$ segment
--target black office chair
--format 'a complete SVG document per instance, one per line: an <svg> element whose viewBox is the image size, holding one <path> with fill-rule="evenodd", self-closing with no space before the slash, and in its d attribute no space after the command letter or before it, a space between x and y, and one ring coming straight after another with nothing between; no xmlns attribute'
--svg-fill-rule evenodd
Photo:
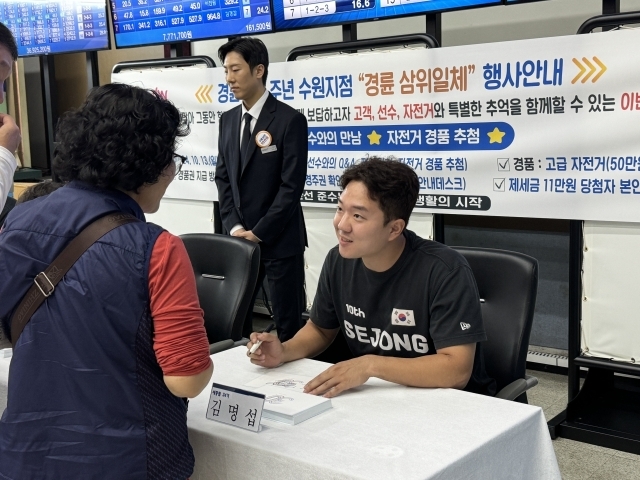
<svg viewBox="0 0 640 480"><path fill-rule="evenodd" d="M201 234L186 234L181 236L191 261L195 275L200 305L204 312L205 327L210 345L211 354L242 344L246 344L247 340L242 341L242 327L249 308L259 272L260 250L257 244L240 238L217 234L199 233Z"/></svg>
<svg viewBox="0 0 640 480"><path fill-rule="evenodd" d="M478 287L484 325L488 340L483 343L485 365L488 375L496 379L498 392L495 397L527 403L526 391L538 384L537 378L526 374L526 360L536 300L538 281L538 263L536 259L523 254L509 251L483 248L463 247L452 247L466 258L473 272Z"/></svg>

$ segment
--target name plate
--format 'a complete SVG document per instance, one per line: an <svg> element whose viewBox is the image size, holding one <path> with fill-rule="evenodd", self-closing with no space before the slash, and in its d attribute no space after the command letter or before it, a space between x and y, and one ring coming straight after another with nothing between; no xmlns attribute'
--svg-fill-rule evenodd
<svg viewBox="0 0 640 480"><path fill-rule="evenodd" d="M214 383L211 392L206 414L206 418L212 420L256 432L260 431L260 422L265 399L265 395L251 391L236 388Z"/></svg>

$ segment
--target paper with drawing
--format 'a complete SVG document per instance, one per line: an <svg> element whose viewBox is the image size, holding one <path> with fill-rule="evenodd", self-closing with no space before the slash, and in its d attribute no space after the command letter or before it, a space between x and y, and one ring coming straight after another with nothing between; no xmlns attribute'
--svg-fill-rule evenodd
<svg viewBox="0 0 640 480"><path fill-rule="evenodd" d="M303 392L305 385L314 377L282 373L284 372L269 372L245 384L245 386L256 388L267 386L277 387L298 392Z"/></svg>

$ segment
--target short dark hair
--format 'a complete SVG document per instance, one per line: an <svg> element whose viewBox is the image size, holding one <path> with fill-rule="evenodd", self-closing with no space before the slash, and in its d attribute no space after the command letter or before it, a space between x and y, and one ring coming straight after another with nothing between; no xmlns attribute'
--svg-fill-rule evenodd
<svg viewBox="0 0 640 480"><path fill-rule="evenodd" d="M63 186L63 184L57 182L49 181L45 181L33 185L25 189L17 200L17 204L21 204L39 197L47 195L51 193L59 188Z"/></svg>
<svg viewBox="0 0 640 480"><path fill-rule="evenodd" d="M187 136L189 128L176 106L153 91L125 84L108 84L92 90L81 108L66 113L58 123L53 168L61 181L80 180L101 188L111 188L137 192L142 185L156 183L161 174L171 163L175 150L177 137Z"/></svg>
<svg viewBox="0 0 640 480"><path fill-rule="evenodd" d="M11 55L15 62L18 58L18 51L16 42L13 34L10 29L0 22L0 45L6 47Z"/></svg>
<svg viewBox="0 0 640 480"><path fill-rule="evenodd" d="M269 62L268 51L265 45L261 40L249 37L239 37L229 41L220 47L218 51L218 55L223 64L227 55L233 51L239 53L248 64L252 72L259 65L264 65L264 73L262 77L262 83L266 86Z"/></svg>
<svg viewBox="0 0 640 480"><path fill-rule="evenodd" d="M382 158L373 156L346 169L340 179L340 186L344 190L351 181L360 181L365 185L370 199L377 202L384 214L384 221L386 225L390 220L403 219L407 225L412 211L416 204L419 191L419 178L413 169L393 158Z"/></svg>

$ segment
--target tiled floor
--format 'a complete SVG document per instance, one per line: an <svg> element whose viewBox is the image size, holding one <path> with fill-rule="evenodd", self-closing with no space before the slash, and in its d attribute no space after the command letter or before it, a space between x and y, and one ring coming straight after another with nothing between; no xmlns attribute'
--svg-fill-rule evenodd
<svg viewBox="0 0 640 480"><path fill-rule="evenodd" d="M640 456L561 438L557 438L553 443L563 480L640 480ZM537 371L529 371L528 373L537 377L539 381L538 385L528 392L529 404L540 406L543 410L547 421L565 409L567 398L567 381L566 376Z"/></svg>

